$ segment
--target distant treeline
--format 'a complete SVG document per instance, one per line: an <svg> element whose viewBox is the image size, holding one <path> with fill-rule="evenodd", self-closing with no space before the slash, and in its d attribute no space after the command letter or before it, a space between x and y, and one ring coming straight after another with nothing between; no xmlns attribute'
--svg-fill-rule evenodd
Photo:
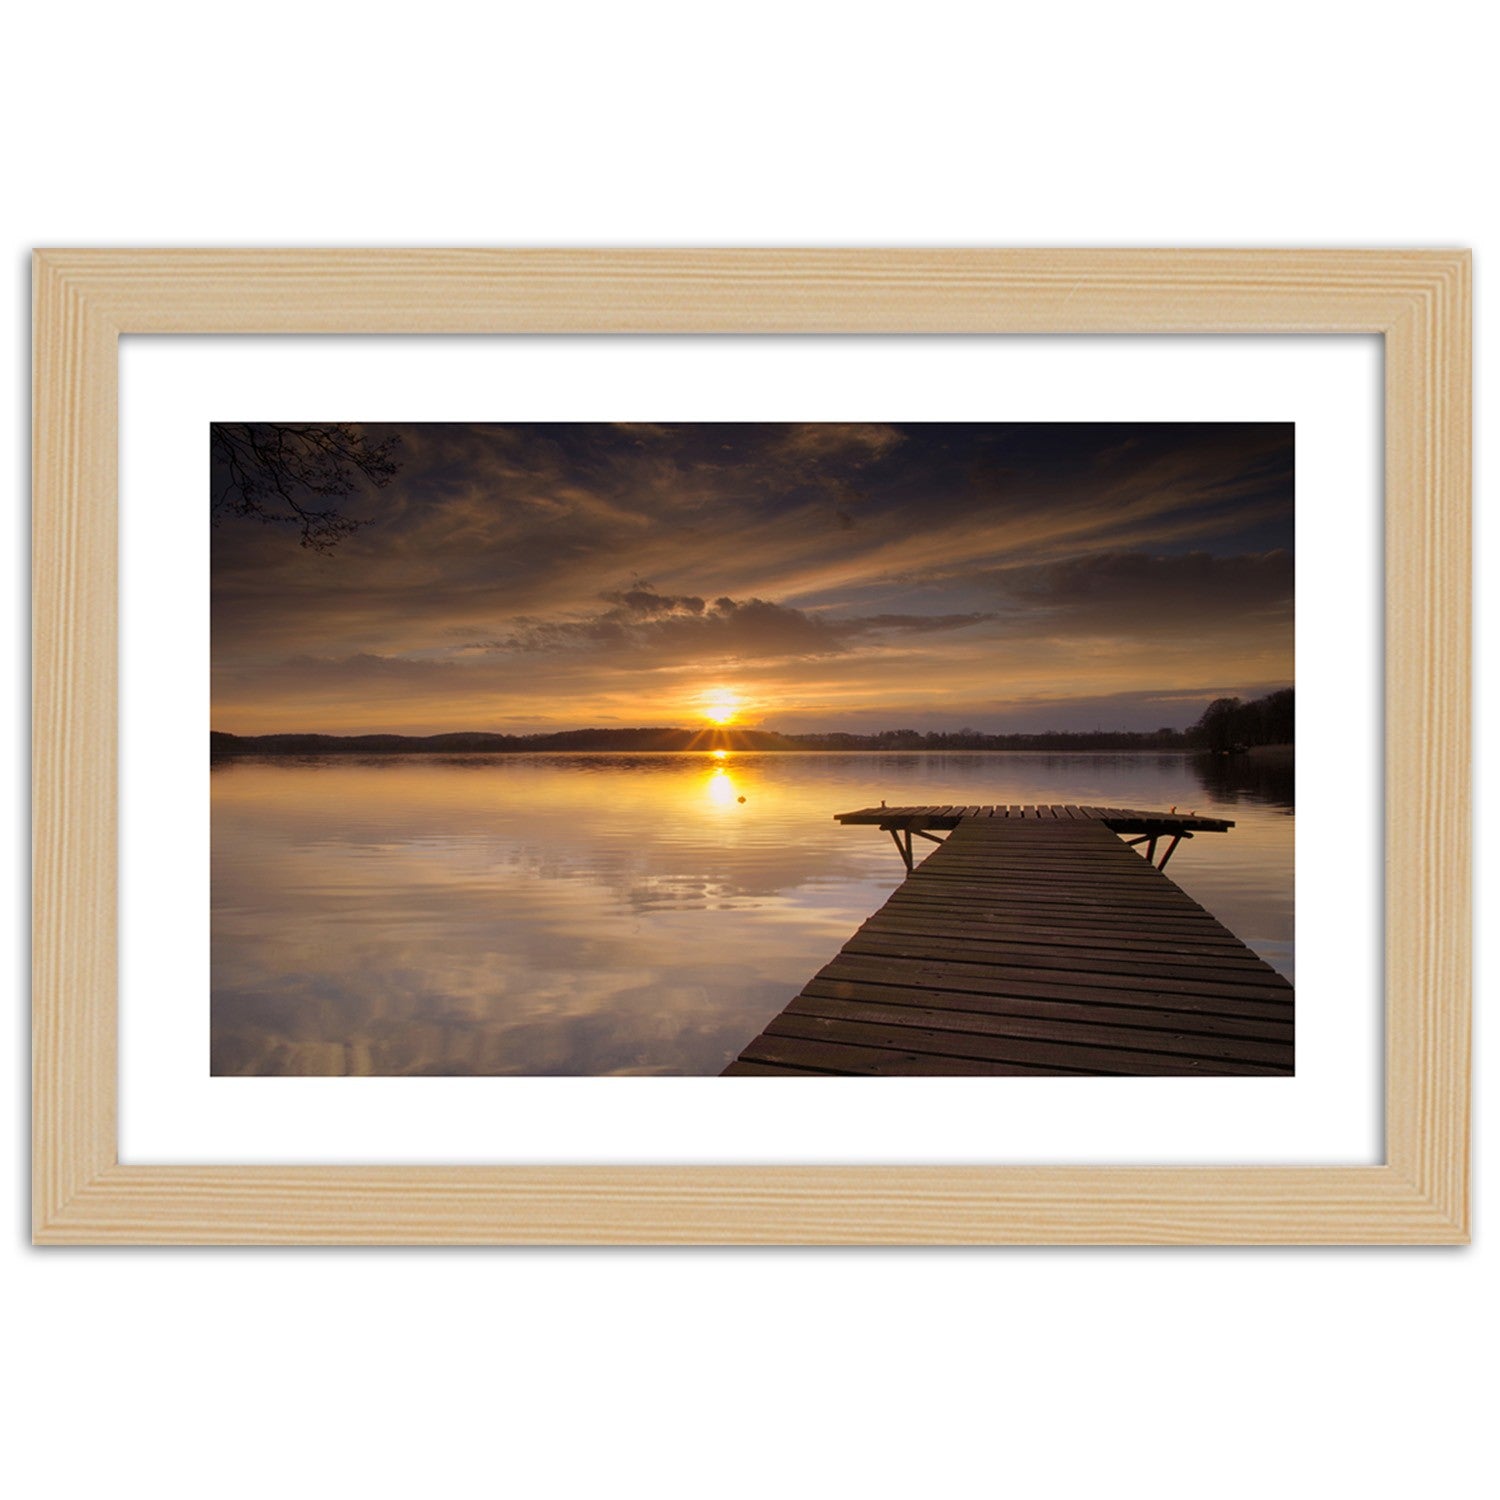
<svg viewBox="0 0 1500 1500"><path fill-rule="evenodd" d="M1247 702L1231 697L1213 701L1186 734L1193 748L1220 751L1274 744L1293 744L1295 740L1295 713L1294 690L1289 688Z"/></svg>
<svg viewBox="0 0 1500 1500"><path fill-rule="evenodd" d="M213 756L436 753L471 754L589 751L687 751L721 749L764 751L947 751L974 750L1023 751L1228 751L1295 741L1293 689L1287 689L1247 703L1235 698L1218 699L1186 730L1163 728L1150 732L1112 731L993 734L971 729L943 732L890 730L868 735L837 733L785 735L772 731L729 727L697 730L673 728L590 728L529 735L465 732L430 736L285 734L241 736L215 731L210 734Z"/></svg>
<svg viewBox="0 0 1500 1500"><path fill-rule="evenodd" d="M282 734L239 736L215 731L210 734L212 754L277 755L441 753L525 753L571 751L679 751L720 748L757 749L800 749L790 738L765 731L720 729L703 731L669 728L586 728L542 734L521 735L481 732L460 732L417 737L389 734L338 736L318 734Z"/></svg>

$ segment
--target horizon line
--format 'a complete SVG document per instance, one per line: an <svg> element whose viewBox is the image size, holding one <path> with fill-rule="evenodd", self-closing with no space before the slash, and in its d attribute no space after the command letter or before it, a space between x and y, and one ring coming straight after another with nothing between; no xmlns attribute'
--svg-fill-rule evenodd
<svg viewBox="0 0 1500 1500"><path fill-rule="evenodd" d="M1102 725L1089 728L980 729L970 725L947 728L894 727L876 730L815 729L788 731L761 726L689 725L607 725L588 724L559 728L528 730L447 729L423 732L404 730L331 731L312 729L282 729L246 732L210 728L209 734L244 740L295 737L343 740L378 738L420 740L463 736L502 739L531 739L558 735L685 734L710 739L750 734L784 739L837 736L860 739L900 736L964 735L991 738L1121 735L1146 738L1164 735L1184 736L1197 725L1144 729Z"/></svg>

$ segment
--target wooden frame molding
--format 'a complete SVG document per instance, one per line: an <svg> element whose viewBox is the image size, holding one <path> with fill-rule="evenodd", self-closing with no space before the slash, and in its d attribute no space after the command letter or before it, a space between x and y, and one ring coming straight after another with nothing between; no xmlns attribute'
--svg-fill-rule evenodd
<svg viewBox="0 0 1500 1500"><path fill-rule="evenodd" d="M1469 734L1470 256L1461 251L476 250L44 250L34 260L34 696L33 1225L40 1244L306 1244L1455 1243L1468 1239L1470 1012ZM119 1164L116 1146L117 339L122 333L911 332L993 333L1380 333L1385 347L1386 659L1385 1163L1359 1168L881 1167L186 1167Z"/></svg>

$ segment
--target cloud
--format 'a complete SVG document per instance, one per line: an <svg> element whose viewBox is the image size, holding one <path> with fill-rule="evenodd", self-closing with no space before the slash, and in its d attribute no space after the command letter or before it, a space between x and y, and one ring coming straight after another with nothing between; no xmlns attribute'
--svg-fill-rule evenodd
<svg viewBox="0 0 1500 1500"><path fill-rule="evenodd" d="M1103 552L994 575L995 587L1014 609L1042 612L1046 620L1078 628L1105 628L1137 634L1198 626L1217 627L1258 617L1289 617L1295 594L1295 567L1290 552L1278 550L1263 554L1217 556L1201 551L1161 556L1143 552Z"/></svg>
<svg viewBox="0 0 1500 1500"><path fill-rule="evenodd" d="M778 457L816 465L836 463L859 467L886 457L902 443L904 435L898 428L881 424L837 423L810 423L792 425L771 451Z"/></svg>
<svg viewBox="0 0 1500 1500"><path fill-rule="evenodd" d="M600 597L616 606L615 614L624 617L651 619L683 615L702 616L706 604L702 597L685 595L675 596L657 594L645 583L625 592L604 594ZM728 604L733 608L733 600L719 600L715 605Z"/></svg>
<svg viewBox="0 0 1500 1500"><path fill-rule="evenodd" d="M450 660L388 656L371 653L357 653L341 658L333 658L302 655L290 658L280 664L280 670L309 681L335 679L341 682L360 681L430 681L434 676L453 674L458 665Z"/></svg>
<svg viewBox="0 0 1500 1500"><path fill-rule="evenodd" d="M883 614L860 618L850 622L864 632L895 631L916 634L926 634L960 630L995 619L998 615L993 610L937 615L905 614Z"/></svg>
<svg viewBox="0 0 1500 1500"><path fill-rule="evenodd" d="M635 656L725 662L746 662L836 655L853 650L865 639L889 633L930 634L960 630L994 618L992 611L935 615L891 613L843 617L805 611L756 597L739 600L724 595L709 601L697 595L663 595L640 583L630 590L599 596L612 608L587 618L562 621L528 618L514 620L509 634L465 645L467 651L524 652L579 650L630 650Z"/></svg>

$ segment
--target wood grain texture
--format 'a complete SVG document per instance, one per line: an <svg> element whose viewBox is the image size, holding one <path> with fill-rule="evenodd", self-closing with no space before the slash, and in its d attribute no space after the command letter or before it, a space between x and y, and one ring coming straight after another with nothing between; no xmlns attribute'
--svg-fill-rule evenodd
<svg viewBox="0 0 1500 1500"><path fill-rule="evenodd" d="M76 1194L108 1173L116 1160L116 528L115 524L117 348L114 329L77 291L39 259L34 284L33 513L33 1211L37 1226L50 1222Z"/></svg>
<svg viewBox="0 0 1500 1500"><path fill-rule="evenodd" d="M1147 952L1121 943L1070 945L995 936L992 917L1017 898L1051 900L1043 919L1092 920L1109 909L1136 926L1171 911L1211 935L1219 925L1166 875L1128 847L1104 820L1047 815L1013 819L940 810L935 815L956 824L946 841L919 861L889 899L735 1059L784 1069L789 1076L846 1072L858 1074L985 1073L996 1063L1060 1073L1171 1076L1293 1072L1293 989L1286 980L1240 942L1220 954ZM1240 1038L1184 1026L1133 1026L1126 1012L1148 1006L1169 1015L1175 1005L1180 1016L1207 1010L1219 1018L1263 1021L1268 1005L1278 1007L1284 1019L1278 1032ZM1070 1001L1047 1014L1021 1015L1012 1006L1050 989L1070 991ZM891 809L836 815L845 823L891 817ZM822 1044L845 1047L842 1065ZM858 997L838 993L846 983L860 985Z"/></svg>
<svg viewBox="0 0 1500 1500"><path fill-rule="evenodd" d="M1471 956L1470 685L1471 286L1468 256L1449 258L1386 333L1386 1069L1386 1162L1457 1223L1468 1223L1470 1142Z"/></svg>
<svg viewBox="0 0 1500 1500"><path fill-rule="evenodd" d="M1386 1167L1355 1168L747 1167L118 1167L103 1174L67 1204L59 1222L36 1226L40 1242L81 1244L1067 1244L1071 1245L1444 1243L1462 1238L1456 1225L1400 1175ZM827 1087L862 1087L861 1081L828 1080Z"/></svg>
<svg viewBox="0 0 1500 1500"><path fill-rule="evenodd" d="M34 265L34 710L33 1237L43 1244L729 1244L1036 1243L1081 1244L1454 1243L1468 1239L1470 1010L1469 731L1470 260L1462 251L637 250L454 251L43 250ZM119 334L155 332L625 332L1373 332L1385 336L1387 608L1386 1164L1367 1168L717 1167L179 1167L118 1164L116 1145L116 414Z"/></svg>

